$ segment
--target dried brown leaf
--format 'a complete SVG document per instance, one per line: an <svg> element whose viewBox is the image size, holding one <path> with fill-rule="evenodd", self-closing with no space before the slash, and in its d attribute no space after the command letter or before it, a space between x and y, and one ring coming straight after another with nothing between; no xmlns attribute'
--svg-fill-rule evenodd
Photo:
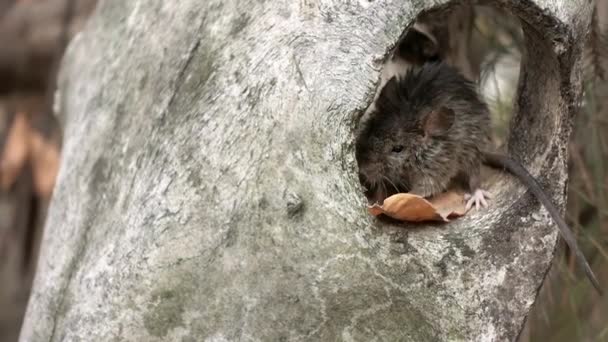
<svg viewBox="0 0 608 342"><path fill-rule="evenodd" d="M461 216L466 214L464 197L461 193L451 191L438 195L428 201L422 197L416 195L405 193L396 194L385 199L382 205L375 204L368 207L368 211L375 216L383 214L399 220L412 222L437 221L448 222L449 218Z"/></svg>

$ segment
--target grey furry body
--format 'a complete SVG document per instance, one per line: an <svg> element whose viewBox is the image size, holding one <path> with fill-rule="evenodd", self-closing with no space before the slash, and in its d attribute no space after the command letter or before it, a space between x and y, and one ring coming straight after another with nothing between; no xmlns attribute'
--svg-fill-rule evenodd
<svg viewBox="0 0 608 342"><path fill-rule="evenodd" d="M386 197L393 193L405 191L427 197L444 191L454 181L464 181L470 192L479 188L479 177L482 158L481 149L489 144L490 118L488 108L478 95L474 84L466 79L455 69L443 63L428 63L419 68L410 70L403 76L395 76L388 81L379 94L374 110L359 132L356 145L356 155L360 170L361 179L375 199ZM404 148L399 152L395 152L400 146Z"/></svg>

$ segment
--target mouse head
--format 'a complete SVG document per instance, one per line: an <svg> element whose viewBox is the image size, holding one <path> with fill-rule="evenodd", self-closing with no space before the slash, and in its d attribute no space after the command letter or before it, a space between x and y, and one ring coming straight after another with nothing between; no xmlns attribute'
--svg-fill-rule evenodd
<svg viewBox="0 0 608 342"><path fill-rule="evenodd" d="M435 72L438 66L433 66L431 70L424 68L420 71L408 73L403 79L391 78L382 90L377 101L376 108L357 136L356 147L356 157L359 168L360 181L369 190L375 189L384 192L384 197L396 192L409 191L413 178L418 174L426 172L426 165L449 138L454 125L456 115L450 104L449 98L433 89L434 78L427 78L429 72Z"/></svg>

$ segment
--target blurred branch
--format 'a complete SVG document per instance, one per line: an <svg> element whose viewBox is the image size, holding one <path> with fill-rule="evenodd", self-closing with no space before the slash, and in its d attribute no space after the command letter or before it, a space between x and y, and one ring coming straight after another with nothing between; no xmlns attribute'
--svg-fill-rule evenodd
<svg viewBox="0 0 608 342"><path fill-rule="evenodd" d="M11 7L5 2L0 3L0 7L5 5L9 10L1 17L0 26L0 41L2 45L0 52L0 77L3 81L0 85L0 93L4 93L18 89L37 90L44 90L47 85L48 76L58 52L62 51L65 44L64 32L68 32L68 40L82 26L83 20L78 20L82 17L87 17L94 7L96 0L82 0L75 2L73 6L67 6L71 0L48 0L46 1L17 1ZM65 15L69 11L73 11L73 15ZM67 23L65 17L70 19Z"/></svg>
<svg viewBox="0 0 608 342"><path fill-rule="evenodd" d="M605 80L605 62L608 58L608 38L602 30L599 20L598 10L596 6L593 13L589 36L587 55L587 59L586 63L593 76L603 81Z"/></svg>

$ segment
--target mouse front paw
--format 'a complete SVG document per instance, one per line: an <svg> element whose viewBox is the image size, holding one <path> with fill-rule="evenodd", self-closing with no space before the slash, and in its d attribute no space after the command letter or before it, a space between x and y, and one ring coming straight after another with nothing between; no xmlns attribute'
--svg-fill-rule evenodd
<svg viewBox="0 0 608 342"><path fill-rule="evenodd" d="M491 199L492 196L490 192L481 189L477 189L471 194L467 193L464 197L467 201L465 209L468 211L475 205L476 210L478 210L482 207L488 207L487 199Z"/></svg>

